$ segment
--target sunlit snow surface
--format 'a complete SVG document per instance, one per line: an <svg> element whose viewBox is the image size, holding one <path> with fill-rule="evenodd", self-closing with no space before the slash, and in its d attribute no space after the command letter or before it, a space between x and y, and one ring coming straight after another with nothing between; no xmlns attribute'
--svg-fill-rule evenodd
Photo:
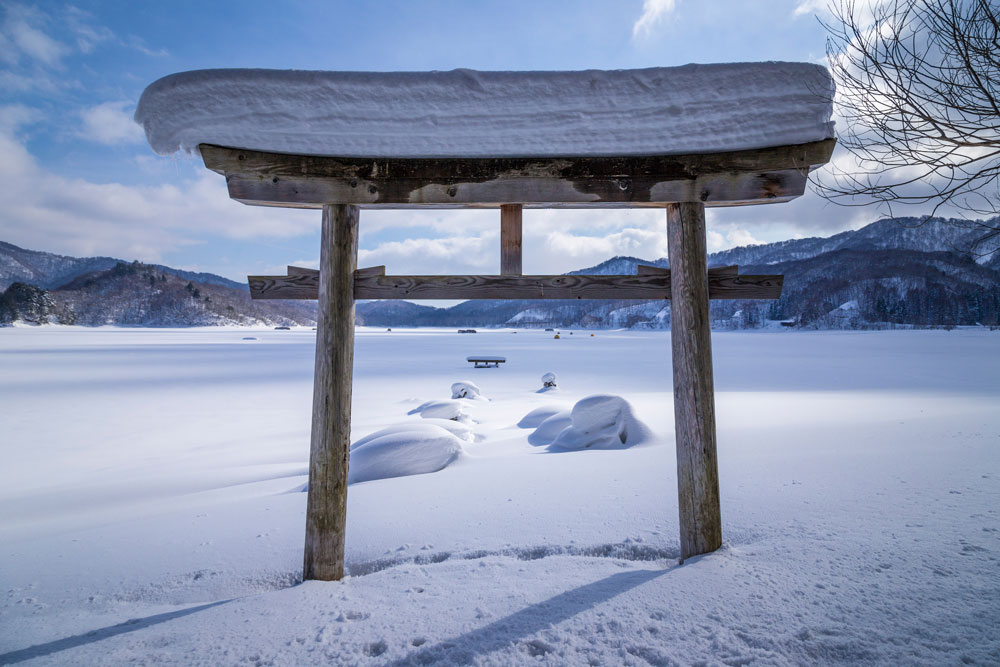
<svg viewBox="0 0 1000 667"><path fill-rule="evenodd" d="M813 63L761 62L704 64L625 70L494 72L464 69L428 72L354 72L246 69L199 70L172 74L150 84L140 98L135 115L153 149L161 154L196 150L201 143L272 152L350 157L524 157L656 155L731 151L815 142L833 137L832 106L834 84L825 67Z"/></svg>
<svg viewBox="0 0 1000 667"><path fill-rule="evenodd" d="M430 421L407 413L429 400L447 400L457 380L473 380L490 401L466 401L473 437L461 438L462 458L440 472L358 483L350 487L347 581L296 585L301 567L314 331L245 331L0 328L0 664L34 659L33 664L598 664L607 665L996 664L1000 659L1000 332L954 331L715 334L714 349L725 548L679 567L668 334L656 332L553 337L542 332L479 331L473 350L454 332L358 330L353 441L397 423ZM622 449L558 451L528 442L535 428L517 426L533 409L552 415L595 393L623 396L652 434L646 443ZM504 368L472 370L464 357L485 350L508 358ZM539 376L548 370L559 375L559 392L538 394Z"/></svg>

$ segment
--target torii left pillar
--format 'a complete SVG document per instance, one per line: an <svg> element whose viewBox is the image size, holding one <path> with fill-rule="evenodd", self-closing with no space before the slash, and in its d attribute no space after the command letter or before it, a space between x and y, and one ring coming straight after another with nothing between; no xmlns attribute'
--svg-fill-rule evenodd
<svg viewBox="0 0 1000 667"><path fill-rule="evenodd" d="M349 457L355 320L354 277L357 261L359 209L356 205L323 205L317 330L309 479L307 503L303 579L338 580L344 576L346 511Z"/></svg>

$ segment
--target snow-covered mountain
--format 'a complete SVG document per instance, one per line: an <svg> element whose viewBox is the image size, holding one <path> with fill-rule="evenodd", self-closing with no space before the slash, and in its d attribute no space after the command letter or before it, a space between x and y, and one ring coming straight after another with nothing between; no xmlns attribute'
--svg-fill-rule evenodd
<svg viewBox="0 0 1000 667"><path fill-rule="evenodd" d="M316 318L316 304L311 302L251 301L247 287L217 275L179 270L164 266L125 262L106 257L76 258L28 250L0 242L0 326L16 322L36 324L53 323L91 325L157 326L240 325L313 325Z"/></svg>
<svg viewBox="0 0 1000 667"><path fill-rule="evenodd" d="M709 266L739 265L743 273L779 273L786 276L782 298L775 301L713 301L712 314L715 326L756 327L775 320L816 327L865 327L891 324L926 325L997 324L1000 319L1000 252L979 257L968 250L983 233L983 225L960 220L933 219L922 224L916 218L883 219L858 230L845 232L826 238L809 238L735 248L710 255ZM669 303L643 301L469 301L450 308L420 310L418 321L396 318L384 301L358 305L359 321L384 326L416 325L469 326L663 328L669 327ZM647 259L620 256L572 273L609 275L634 274L638 263L668 267L667 258ZM856 302L851 309L840 308L846 302ZM1000 218L984 223L996 226Z"/></svg>
<svg viewBox="0 0 1000 667"><path fill-rule="evenodd" d="M782 298L775 301L713 301L711 310L714 324L722 327L757 327L775 319L810 327L864 327L890 324L931 325L1000 324L1000 252L983 256L968 252L974 240L982 236L983 227L966 221L934 219L918 226L918 219L884 219L862 228L825 238L808 238L731 249L709 256L710 266L738 264L744 273L780 273L786 276ZM220 324L314 324L316 303L304 301L250 301L246 286L213 274L188 272L158 265L128 263L108 257L76 258L23 249L0 242L0 324L18 320L149 326L182 326ZM360 302L357 307L357 323L374 326L482 326L608 328L668 328L669 302L613 300L589 301L465 301L450 308L436 308L399 301ZM592 274L634 274L638 263L667 267L667 258L616 257L572 273Z"/></svg>
<svg viewBox="0 0 1000 667"><path fill-rule="evenodd" d="M123 260L104 256L80 258L26 249L0 241L0 292L16 281L37 286L46 289L58 288L79 276L111 269ZM153 263L152 268L189 280L204 284L210 284L246 290L246 285L211 273L187 271Z"/></svg>
<svg viewBox="0 0 1000 667"><path fill-rule="evenodd" d="M19 282L32 285L45 289L53 289L80 275L110 269L120 260L108 257L100 257L78 258L24 249L8 243L0 242L0 290L6 290L12 283Z"/></svg>

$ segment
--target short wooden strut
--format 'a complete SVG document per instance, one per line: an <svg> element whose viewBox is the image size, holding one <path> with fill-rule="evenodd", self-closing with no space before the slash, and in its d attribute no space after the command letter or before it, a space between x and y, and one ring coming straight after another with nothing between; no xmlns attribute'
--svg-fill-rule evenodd
<svg viewBox="0 0 1000 667"><path fill-rule="evenodd" d="M667 205L668 254L671 271L671 327L674 403L681 560L718 549L722 542L716 439L709 303L709 273L707 267L705 209L702 203L680 203Z"/></svg>
<svg viewBox="0 0 1000 667"><path fill-rule="evenodd" d="M522 206L518 204L503 204L501 208L501 274L517 276L522 275Z"/></svg>
<svg viewBox="0 0 1000 667"><path fill-rule="evenodd" d="M357 259L359 208L352 205L325 205L323 209L322 240L319 276L319 301L313 403L313 413L307 505L303 579L338 580L344 576L346 513L350 435L355 313L353 283Z"/></svg>

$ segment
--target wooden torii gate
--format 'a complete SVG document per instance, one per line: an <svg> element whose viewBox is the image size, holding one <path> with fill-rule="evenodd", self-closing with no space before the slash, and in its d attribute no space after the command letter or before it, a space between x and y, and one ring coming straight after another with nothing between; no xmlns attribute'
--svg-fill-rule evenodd
<svg viewBox="0 0 1000 667"><path fill-rule="evenodd" d="M225 176L231 198L248 204L323 209L320 270L289 267L287 276L249 276L250 292L255 299L319 299L304 567L304 579L336 580L343 577L354 339L354 302L360 299L671 299L671 328L681 559L716 550L722 542L717 463L709 299L773 299L781 295L782 275L739 275L736 267L707 269L705 207L784 202L803 194L809 172L829 160L836 140L828 139L803 144L709 154L655 156L516 158L344 158L273 153L200 144L205 166ZM636 275L521 275L522 208L526 208L649 207L665 209L670 270L642 266ZM363 208L499 208L501 213L501 275L387 276L383 267L357 269L359 210Z"/></svg>

